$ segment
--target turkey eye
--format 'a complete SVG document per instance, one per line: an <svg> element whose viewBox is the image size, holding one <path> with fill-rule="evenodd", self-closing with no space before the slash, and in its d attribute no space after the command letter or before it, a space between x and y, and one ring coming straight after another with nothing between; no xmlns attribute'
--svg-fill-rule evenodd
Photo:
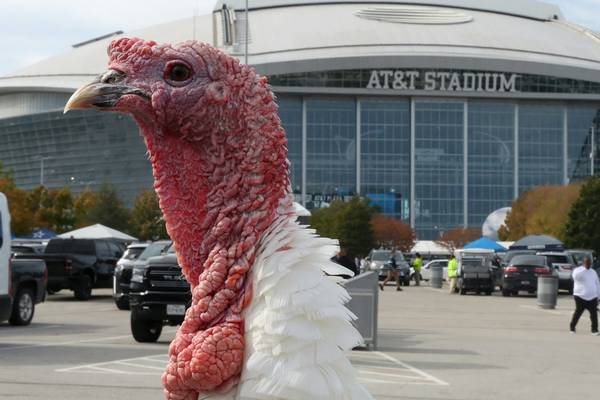
<svg viewBox="0 0 600 400"><path fill-rule="evenodd" d="M184 64L179 63L169 66L166 74L166 78L171 81L176 82L183 82L188 80L192 77L192 72L190 68Z"/></svg>

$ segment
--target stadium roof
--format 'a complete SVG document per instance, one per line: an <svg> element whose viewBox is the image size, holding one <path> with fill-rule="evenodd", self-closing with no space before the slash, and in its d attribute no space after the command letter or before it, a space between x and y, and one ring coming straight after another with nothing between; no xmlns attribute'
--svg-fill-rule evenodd
<svg viewBox="0 0 600 400"><path fill-rule="evenodd" d="M288 0L252 0L248 2L250 10L258 9L325 4L371 3L378 4L397 4L420 5L439 6L492 12L542 20L555 19L562 19L563 15L559 7L555 5L533 0L421 0L410 0L408 1L396 0ZM245 0L218 0L214 8L216 10L220 10L224 6L238 10L244 9L246 2Z"/></svg>
<svg viewBox="0 0 600 400"><path fill-rule="evenodd" d="M532 0L454 0L450 8L436 6L447 1L435 0L414 0L409 2L364 0L338 1L307 0L294 3L293 12L285 7L293 2L289 0L252 0L256 8L250 15L249 62L264 74L274 74L341 69L378 68L430 68L477 69L536 74L600 82L600 36L591 31L564 21L557 7ZM135 36L159 42L176 42L195 39L219 45L221 38L219 27L222 22L220 7L224 3L238 9L243 0L219 1L213 14L179 20L93 41L0 78L0 94L33 91L70 92L106 69L106 46L117 36ZM239 49L225 46L225 50L241 56ZM234 12L235 19L242 16Z"/></svg>

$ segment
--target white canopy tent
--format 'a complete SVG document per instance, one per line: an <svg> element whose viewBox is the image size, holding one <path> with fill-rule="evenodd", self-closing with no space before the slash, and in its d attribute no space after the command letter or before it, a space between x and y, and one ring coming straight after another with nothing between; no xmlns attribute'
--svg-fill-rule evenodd
<svg viewBox="0 0 600 400"><path fill-rule="evenodd" d="M417 241L411 250L411 254L419 253L422 255L450 255L450 251L446 248L438 243L434 241L428 241L420 240L422 241Z"/></svg>
<svg viewBox="0 0 600 400"><path fill-rule="evenodd" d="M89 239L111 239L123 241L137 241L138 239L117 230L107 227L101 224L96 224L90 226L78 229L58 235L57 237L62 238Z"/></svg>

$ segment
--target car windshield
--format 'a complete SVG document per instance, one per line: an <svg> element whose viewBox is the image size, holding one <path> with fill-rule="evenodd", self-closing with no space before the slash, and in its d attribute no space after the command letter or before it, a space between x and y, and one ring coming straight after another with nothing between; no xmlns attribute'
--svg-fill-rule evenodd
<svg viewBox="0 0 600 400"><path fill-rule="evenodd" d="M547 261L550 264L571 264L572 262L571 258L569 256L565 255L546 255Z"/></svg>
<svg viewBox="0 0 600 400"><path fill-rule="evenodd" d="M578 252L572 251L574 252L570 252L571 255L575 260L578 265L582 265L584 260L586 257L590 257L590 259L592 259L592 255L591 252L586 252L580 251L582 252Z"/></svg>
<svg viewBox="0 0 600 400"><path fill-rule="evenodd" d="M465 267L475 267L482 266L483 264L482 260L463 260L462 264L464 268Z"/></svg>
<svg viewBox="0 0 600 400"><path fill-rule="evenodd" d="M83 239L58 239L54 240L50 240L45 250L45 254L62 254L60 253L68 254L91 255L96 255L95 243L93 240Z"/></svg>
<svg viewBox="0 0 600 400"><path fill-rule="evenodd" d="M174 244L172 244L167 251L167 254L174 254L176 253Z"/></svg>
<svg viewBox="0 0 600 400"><path fill-rule="evenodd" d="M388 250L379 250L377 251L373 251L372 254L372 258L371 256L372 261L385 262L387 262L390 258L390 251ZM404 258L403 254L397 251L396 254L396 261L402 261L405 259Z"/></svg>
<svg viewBox="0 0 600 400"><path fill-rule="evenodd" d="M35 250L33 248L25 246L11 246L11 251L15 253L25 253L30 254L35 253Z"/></svg>
<svg viewBox="0 0 600 400"><path fill-rule="evenodd" d="M546 266L546 258L542 256L519 255L513 258L511 265L518 266Z"/></svg>
<svg viewBox="0 0 600 400"><path fill-rule="evenodd" d="M513 258L517 256L526 255L535 255L535 251L523 250L519 251L510 251L503 256L503 262L507 264L511 263Z"/></svg>
<svg viewBox="0 0 600 400"><path fill-rule="evenodd" d="M139 255L138 260L142 260L140 261L146 260L151 257L158 256L169 246L172 244L169 242L156 242L151 244Z"/></svg>
<svg viewBox="0 0 600 400"><path fill-rule="evenodd" d="M131 247L127 249L123 255L123 258L129 260L134 260L138 258L142 252L146 249L143 247Z"/></svg>

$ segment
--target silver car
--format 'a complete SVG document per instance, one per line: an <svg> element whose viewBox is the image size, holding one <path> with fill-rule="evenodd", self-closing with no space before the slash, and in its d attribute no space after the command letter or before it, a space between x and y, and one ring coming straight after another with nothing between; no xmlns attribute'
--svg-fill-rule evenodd
<svg viewBox="0 0 600 400"><path fill-rule="evenodd" d="M569 294L573 294L573 285L572 272L578 266L572 255L566 252L538 252L536 255L545 256L547 260L547 265L558 275L559 281L559 290L567 290Z"/></svg>

